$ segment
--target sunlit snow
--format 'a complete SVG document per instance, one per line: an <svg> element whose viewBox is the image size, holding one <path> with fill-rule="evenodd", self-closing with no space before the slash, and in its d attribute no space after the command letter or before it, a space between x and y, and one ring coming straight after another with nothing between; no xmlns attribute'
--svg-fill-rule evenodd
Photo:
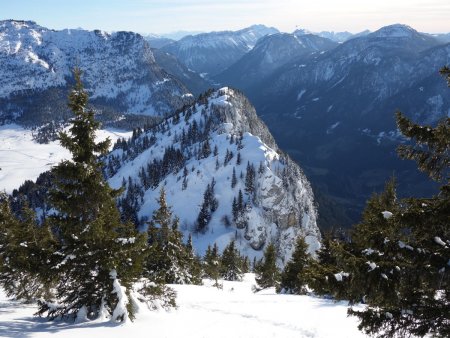
<svg viewBox="0 0 450 338"><path fill-rule="evenodd" d="M0 296L0 308L2 309L0 329L0 337L23 337L32 338L52 336L62 338L96 337L94 338L129 337L137 338L144 337L196 337L241 337L250 338L279 337L286 338L293 337L300 338L305 337L314 338L365 337L357 328L357 318L347 316L346 302L335 302L309 296L287 295L276 294L273 287L253 294L254 274L246 274L243 282L224 282L223 291L211 286L212 282L205 280L204 286L184 285L173 285L178 294L177 301L178 309L167 312L161 311L151 312L142 306L135 321L120 325L114 324L107 318L91 322L73 323L55 321L49 322L32 316L37 309L34 305L24 305L7 299L1 291Z"/></svg>

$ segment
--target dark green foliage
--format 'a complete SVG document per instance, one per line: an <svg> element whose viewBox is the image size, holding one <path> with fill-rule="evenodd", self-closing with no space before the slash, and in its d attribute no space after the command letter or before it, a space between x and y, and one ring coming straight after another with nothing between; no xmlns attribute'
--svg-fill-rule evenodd
<svg viewBox="0 0 450 338"><path fill-rule="evenodd" d="M448 117L440 121L436 127L418 125L412 122L404 116L401 112L397 112L396 115L398 127L403 134L411 139L415 140L415 145L402 145L398 147L398 153L401 158L415 160L417 163L419 170L426 172L433 180L447 180L450 178L449 174L450 156L450 118Z"/></svg>
<svg viewBox="0 0 450 338"><path fill-rule="evenodd" d="M168 310L172 308L176 307L176 291L162 283L156 283L152 281L144 280L142 287L138 289L138 294L144 298L138 300L147 303L150 309L154 310L158 310L162 307L164 309Z"/></svg>
<svg viewBox="0 0 450 338"><path fill-rule="evenodd" d="M197 226L196 230L199 232L205 233L212 216L212 213L216 211L218 207L218 201L216 197L214 191L216 182L213 177L212 183L208 184L206 189L204 193L204 197L199 214L197 218Z"/></svg>
<svg viewBox="0 0 450 338"><path fill-rule="evenodd" d="M312 257L307 253L308 246L303 237L299 236L297 239L295 249L291 259L286 265L284 269L281 274L281 282L278 288L279 292L299 294L305 294L307 281L306 275L312 263Z"/></svg>
<svg viewBox="0 0 450 338"><path fill-rule="evenodd" d="M42 297L49 297L51 294L50 289L54 282L54 276L49 272L51 255L55 246L54 236L47 225L38 226L36 221L34 212L26 206L22 211L20 220L12 214L6 195L0 194L0 284L5 291L7 296L30 302Z"/></svg>
<svg viewBox="0 0 450 338"><path fill-rule="evenodd" d="M255 277L258 287L258 288L262 289L270 287L277 286L279 282L280 277L280 273L277 267L276 262L277 258L275 245L272 243L270 243L265 250L263 259L257 263L255 268L256 278Z"/></svg>
<svg viewBox="0 0 450 338"><path fill-rule="evenodd" d="M247 164L245 180L245 190L247 194L252 195L254 194L255 190L255 179L256 173L253 164L251 164L248 162Z"/></svg>
<svg viewBox="0 0 450 338"><path fill-rule="evenodd" d="M403 146L399 147L399 155L403 158L416 160L419 169L425 172L432 178L443 183L439 194L430 198L408 198L400 202L396 201L393 181L389 183L384 193L369 200L363 216L363 222L356 227L353 236L354 241L347 251L348 257L344 262L351 275L352 282L349 294L354 298L364 295L368 308L360 311L349 308L349 314L357 316L361 320L359 328L367 333L385 337L416 335L420 336L431 335L437 337L450 337L450 277L448 268L450 253L450 193L449 178L450 118L444 118L436 127L415 125L401 114L397 113L398 128L407 136L415 141L415 145ZM446 67L440 71L448 77L450 71Z"/></svg>
<svg viewBox="0 0 450 338"><path fill-rule="evenodd" d="M142 273L142 251L145 247L145 239L143 235L136 232L132 223L121 223L119 213L114 199L120 192L109 187L102 175L102 164L96 156L108 152L109 140L95 143L95 131L99 128L99 124L94 118L94 112L87 108L88 96L81 83L81 70L75 69L75 86L69 97L69 106L74 114L69 131L60 134L61 144L71 152L73 160L63 161L52 169L55 187L50 191L50 204L57 212L49 218L49 223L56 231L58 242L58 249L53 255L55 263L49 273L57 275L56 298L60 304L55 307L41 301L38 314L47 313L50 318L61 316L76 317L79 311L87 313L89 318L94 318L106 311L112 314L119 300L117 294L113 292L113 285L119 283L128 296L134 282ZM133 308L131 302L126 300L128 312L119 314L112 320L125 320L127 316L133 319Z"/></svg>
<svg viewBox="0 0 450 338"><path fill-rule="evenodd" d="M356 301L364 297L368 305L366 311L349 310L350 314L358 316L361 320L359 328L366 332L385 337L413 334L420 336L431 333L435 336L448 336L450 329L450 309L449 278L447 266L450 251L449 244L450 232L448 226L449 222L450 198L447 189L443 189L439 195L429 199L406 199L400 204L395 205L395 200L391 197L392 216L387 219L381 215L381 206L376 209L383 197L391 196L388 185L387 191L378 197L370 200L365 212L366 217L372 215L373 224L359 225L355 230L355 242L347 252L348 257L345 262L351 275L348 295ZM378 212L381 216L377 221L376 218Z"/></svg>
<svg viewBox="0 0 450 338"><path fill-rule="evenodd" d="M217 244L214 243L213 247L208 246L204 259L204 268L205 276L215 281L215 286L219 286L218 280L220 277L221 265L221 258L218 249Z"/></svg>
<svg viewBox="0 0 450 338"><path fill-rule="evenodd" d="M449 87L450 87L450 68L448 66L444 66L440 71L440 74L444 76L446 80Z"/></svg>
<svg viewBox="0 0 450 338"><path fill-rule="evenodd" d="M234 188L236 186L237 182L235 167L233 167L232 177L231 182L231 188Z"/></svg>
<svg viewBox="0 0 450 338"><path fill-rule="evenodd" d="M242 258L242 272L245 273L249 273L250 271L250 264L248 256L246 256Z"/></svg>
<svg viewBox="0 0 450 338"><path fill-rule="evenodd" d="M243 275L242 268L242 259L238 251L235 246L235 242L233 239L227 246L224 250L222 254L220 268L220 272L223 279L231 281L237 281L241 280Z"/></svg>
<svg viewBox="0 0 450 338"><path fill-rule="evenodd" d="M158 200L159 208L154 211L148 230L148 255L144 276L150 280L161 283L176 284L201 284L201 272L200 263L193 253L192 244L184 245L182 239L182 234L178 229L179 218L174 217L170 207L167 204L164 189L161 189L160 196Z"/></svg>
<svg viewBox="0 0 450 338"><path fill-rule="evenodd" d="M337 240L333 240L331 233L327 233L322 240L321 247L317 253L317 261L311 261L311 265L306 274L309 287L314 290L315 294L331 296L335 299L347 299L346 293L347 289L347 278L340 265L340 254L345 243ZM341 276L343 280L338 280Z"/></svg>

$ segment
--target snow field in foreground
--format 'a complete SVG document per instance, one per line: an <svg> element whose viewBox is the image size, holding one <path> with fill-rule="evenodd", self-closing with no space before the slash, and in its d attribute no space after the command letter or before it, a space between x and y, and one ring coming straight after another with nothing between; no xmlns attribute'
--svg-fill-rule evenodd
<svg viewBox="0 0 450 338"><path fill-rule="evenodd" d="M94 321L76 324L55 321L50 323L44 319L32 317L37 307L30 305L24 305L7 299L2 291L0 291L0 337L25 337L29 338L40 337L93 337L97 338L130 337L135 338L146 337L195 337L225 337L229 338L242 337L248 338L279 337L285 338L320 337L324 338L351 337L365 337L357 328L357 320L346 315L347 308L345 302L334 303L333 301L306 296L276 294L273 288L265 290L255 294L250 290L255 282L253 274L246 274L243 282L224 282L222 291L211 286L211 281L205 280L204 286L184 285L172 285L178 294L177 300L178 310L153 312L141 309L134 322L121 325L115 325L108 322Z"/></svg>
<svg viewBox="0 0 450 338"><path fill-rule="evenodd" d="M66 149L60 146L59 141L54 141L47 144L40 144L35 142L32 137L32 131L14 124L0 126L0 191L5 190L8 194L20 186L25 180L36 180L41 173L51 169L51 167L58 164L61 160L70 158L70 152ZM126 131L111 129L100 130L96 133L99 141L110 137L112 144L119 138L128 138L133 133Z"/></svg>

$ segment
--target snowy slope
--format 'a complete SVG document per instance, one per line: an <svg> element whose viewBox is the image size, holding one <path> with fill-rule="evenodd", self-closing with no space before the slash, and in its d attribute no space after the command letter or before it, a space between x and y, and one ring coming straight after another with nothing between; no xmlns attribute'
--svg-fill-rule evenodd
<svg viewBox="0 0 450 338"><path fill-rule="evenodd" d="M345 304L308 296L286 295L275 294L273 289L268 289L255 294L250 290L254 282L253 274L246 274L243 282L224 282L223 291L210 286L210 282L205 280L205 286L183 285L173 285L178 295L177 299L178 309L170 312L150 312L144 308L137 315L135 322L117 326L107 322L95 321L77 324L61 322L50 322L31 317L37 308L33 305L25 305L9 300L0 291L0 306L2 313L0 328L0 337L22 337L33 338L54 336L60 338L94 337L98 338L127 337L142 338L147 337L170 338L186 337L261 338L269 337L290 338L350 338L366 337L357 330L357 322L355 318L347 317Z"/></svg>
<svg viewBox="0 0 450 338"><path fill-rule="evenodd" d="M179 107L183 102L181 96L188 93L187 89L177 80L168 74L157 65L149 45L143 37L138 34L130 32L118 32L111 34L102 31L70 30L69 29L58 31L47 29L31 21L0 20L0 117L12 117L26 114L30 115L55 110L55 101L63 100L63 107L67 96L67 90L73 81L71 71L76 64L85 72L83 80L92 100L100 108L122 112L152 115L163 115Z"/></svg>
<svg viewBox="0 0 450 338"><path fill-rule="evenodd" d="M17 188L26 180L35 180L41 173L50 169L62 160L70 157L69 151L61 146L58 141L54 141L47 144L42 144L36 143L33 139L32 131L17 125L2 125L0 129L0 191L4 191L11 193L13 189ZM99 141L109 137L113 143L120 137L129 137L132 133L119 130L111 129L99 130L97 134Z"/></svg>
<svg viewBox="0 0 450 338"><path fill-rule="evenodd" d="M194 245L201 255L209 244L216 242L222 250L230 240L235 238L242 253L259 258L265 245L271 241L276 243L280 259L284 261L290 257L297 235L305 236L312 252L319 247L320 234L316 222L317 215L311 188L301 169L286 155L280 151L267 128L256 115L255 110L243 95L231 89L223 88L210 94L178 115L178 122L171 118L153 130L149 130L124 148L117 148L108 156L107 163L110 184L116 189L126 182L128 191L124 195L132 205L137 205L138 216L144 220L148 219L157 206L155 202L161 188L165 187L168 203L173 206L173 210L180 219L181 230L187 233L194 232ZM214 178L215 182L214 194L219 203L217 209L211 212L211 220L204 232L196 233L196 223L208 184L212 184ZM240 222L233 222L232 209L233 198L238 198L239 190L243 193L245 207ZM254 194L245 192L245 183L248 165L255 167ZM182 155L177 155L176 161L157 164L178 149ZM212 152L207 156L202 156L201 150L207 141ZM236 186L232 187L233 168L237 178ZM195 139L189 139L193 129L197 130ZM235 154L227 164L226 153ZM241 163L237 164L238 153L240 153ZM217 155L212 151L217 146Z"/></svg>

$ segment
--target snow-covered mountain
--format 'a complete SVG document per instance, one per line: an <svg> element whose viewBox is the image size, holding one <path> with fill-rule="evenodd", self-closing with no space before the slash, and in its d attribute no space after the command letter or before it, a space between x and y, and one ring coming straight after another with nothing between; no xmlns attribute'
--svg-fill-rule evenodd
<svg viewBox="0 0 450 338"><path fill-rule="evenodd" d="M207 73L210 75L216 75L235 62L247 52L252 49L260 38L266 35L278 33L277 29L260 25L255 25L244 29L236 31L226 31L206 33L187 36L171 44L162 47L162 50L172 54L194 71L201 73Z"/></svg>
<svg viewBox="0 0 450 338"><path fill-rule="evenodd" d="M130 32L118 32L110 34L101 31L67 30L56 31L42 27L31 21L0 20L0 119L13 119L20 117L23 122L33 121L38 122L61 118L66 110L67 91L73 82L71 71L74 66L79 66L84 72L83 81L90 94L92 103L101 110L132 114L164 115L183 105L185 100L183 96L190 93L181 83L158 66L148 44L141 35Z"/></svg>
<svg viewBox="0 0 450 338"><path fill-rule="evenodd" d="M252 256L261 257L264 246L273 240L276 244L281 261L288 259L293 251L295 239L299 235L305 236L312 252L319 247L320 233L316 222L317 216L312 189L299 166L280 150L264 123L257 116L255 110L244 95L233 89L223 88L203 95L196 103L164 121L159 126L136 135L128 142L118 142L106 161L106 173L112 186L117 188L125 184L127 189L119 203L124 215L146 221L157 207L155 200L163 186L166 192L168 203L179 218L181 230L185 233L193 233L194 246L202 255L208 244L216 242L222 250L231 239L235 239L242 253Z"/></svg>
<svg viewBox="0 0 450 338"><path fill-rule="evenodd" d="M272 34L262 38L258 41L253 49L247 53L239 60L220 74L213 78L219 82L237 87L244 90L249 87L269 76L275 71L288 63L303 57L310 58L312 54L329 50L335 48L338 44L328 39L311 34L307 34L303 31L297 31L292 34L282 33Z"/></svg>
<svg viewBox="0 0 450 338"><path fill-rule="evenodd" d="M420 33L405 25L391 25L365 36L353 38L324 53L317 53L308 59L301 57L278 69L269 77L244 89L270 128L280 145L302 163L311 180L336 202L340 209L345 211L348 217L330 223L349 224L358 220L363 205L372 192L382 190L385 182L394 171L399 179L399 194L433 194L433 185L417 173L413 164L397 159L395 148L401 140L394 121L394 113L398 108L420 123L434 123L440 118L448 115L450 111L450 99L447 86L437 70L450 63L450 44L443 44L429 35Z"/></svg>

